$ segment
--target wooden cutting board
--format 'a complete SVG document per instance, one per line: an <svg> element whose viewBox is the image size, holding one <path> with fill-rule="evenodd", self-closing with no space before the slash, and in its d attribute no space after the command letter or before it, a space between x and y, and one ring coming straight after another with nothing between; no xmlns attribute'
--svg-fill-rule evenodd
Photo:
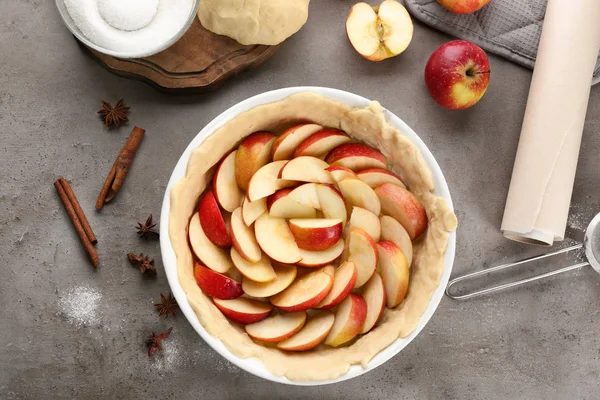
<svg viewBox="0 0 600 400"><path fill-rule="evenodd" d="M149 83L161 91L185 93L195 93L213 90L218 87L228 79L249 68L258 67L272 56L280 46L253 45L245 46L228 37L215 34L205 29L196 18L186 33L171 47L155 55L138 59L122 59L100 53L93 49L83 46L91 55L110 71L118 75L129 78L138 79Z"/></svg>

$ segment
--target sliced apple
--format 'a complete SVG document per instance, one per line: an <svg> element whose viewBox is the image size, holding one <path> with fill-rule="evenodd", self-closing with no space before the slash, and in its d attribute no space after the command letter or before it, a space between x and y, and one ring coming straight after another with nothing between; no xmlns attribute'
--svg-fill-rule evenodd
<svg viewBox="0 0 600 400"><path fill-rule="evenodd" d="M376 245L374 241L370 235L361 229L353 229L350 233L348 239L348 261L352 262L357 266L358 274L355 286L357 288L362 286L368 281L375 271L378 260L378 255Z"/></svg>
<svg viewBox="0 0 600 400"><path fill-rule="evenodd" d="M350 230L357 228L361 229L367 233L375 242L379 241L381 233L381 225L379 217L371 211L364 208L355 206L352 210L349 223Z"/></svg>
<svg viewBox="0 0 600 400"><path fill-rule="evenodd" d="M293 185L294 182L277 178L281 169L288 161L283 160L281 161L277 161L267 164L261 168L251 177L247 194L249 200L253 202L257 200L268 196L274 193L278 190Z"/></svg>
<svg viewBox="0 0 600 400"><path fill-rule="evenodd" d="M320 158L324 156L334 148L342 144L350 142L351 138L342 131L330 128L326 128L312 135L299 144L293 154L293 158L304 156L310 156Z"/></svg>
<svg viewBox="0 0 600 400"><path fill-rule="evenodd" d="M218 309L227 317L232 320L241 324L252 324L263 320L269 316L273 308L271 304L259 300L251 299L244 297L240 297L232 300L222 300L217 298L213 298L213 302Z"/></svg>
<svg viewBox="0 0 600 400"><path fill-rule="evenodd" d="M362 143L347 143L339 146L329 152L324 161L333 166L342 166L354 171L358 171L370 168L387 168L387 159L382 153L372 147Z"/></svg>
<svg viewBox="0 0 600 400"><path fill-rule="evenodd" d="M392 242L383 240L377 243L377 247L379 256L379 267L386 291L387 301L387 306L390 308L396 307L405 297L408 289L410 272L408 264L400 248Z"/></svg>
<svg viewBox="0 0 600 400"><path fill-rule="evenodd" d="M395 0L384 0L380 6L374 8L366 3L359 3L353 6L347 18L346 25L347 36L354 49L363 57L371 61L380 61L400 54L405 51L412 39L414 29L410 16L404 6Z"/></svg>
<svg viewBox="0 0 600 400"><path fill-rule="evenodd" d="M291 159L293 154L296 149L302 142L315 133L323 129L322 126L315 124L300 124L287 129L274 141L272 148L272 157L273 161L286 160Z"/></svg>
<svg viewBox="0 0 600 400"><path fill-rule="evenodd" d="M295 188L287 195L296 202L314 209L320 210L321 208L317 191L318 184L314 183L306 183Z"/></svg>
<svg viewBox="0 0 600 400"><path fill-rule="evenodd" d="M328 309L334 307L343 301L351 293L354 288L358 274L357 269L354 263L348 261L343 263L335 272L334 279L334 283L332 288L328 295L318 304L316 308L323 309Z"/></svg>
<svg viewBox="0 0 600 400"><path fill-rule="evenodd" d="M380 200L372 188L359 179L347 178L339 182L338 183L339 188L345 200L348 209L352 209L352 207L357 206L368 210L377 215L380 215L381 207Z"/></svg>
<svg viewBox="0 0 600 400"><path fill-rule="evenodd" d="M367 313L365 321L360 332L362 334L369 332L377 323L381 318L385 309L386 303L386 293L383 281L381 277L378 273L374 273L368 282L363 286L362 295L367 305Z"/></svg>
<svg viewBox="0 0 600 400"><path fill-rule="evenodd" d="M211 242L220 247L228 247L232 245L230 234L227 228L226 222L212 191L213 190L209 190L201 197L198 207L198 211L202 228Z"/></svg>
<svg viewBox="0 0 600 400"><path fill-rule="evenodd" d="M257 282L247 279L242 279L242 287L245 293L251 296L259 298L267 298L279 293L291 285L294 281L297 275L297 270L296 266L280 265L271 263L276 275L276 278L269 282Z"/></svg>
<svg viewBox="0 0 600 400"><path fill-rule="evenodd" d="M302 258L298 263L298 265L311 268L318 267L332 263L336 259L343 253L344 249L344 240L340 239L335 245L325 250L319 251L312 251L300 249L300 253Z"/></svg>
<svg viewBox="0 0 600 400"><path fill-rule="evenodd" d="M302 329L297 333L291 337L278 343L277 348L288 351L303 351L312 349L319 345L327 336L331 330L335 319L334 314L329 311L322 311L310 317Z"/></svg>
<svg viewBox="0 0 600 400"><path fill-rule="evenodd" d="M250 262L257 262L261 259L262 253L260 248L256 240L253 229L245 224L242 219L242 208L240 207L234 210L231 216L230 227L233 246L241 256Z"/></svg>
<svg viewBox="0 0 600 400"><path fill-rule="evenodd" d="M307 317L306 312L302 311L301 312L285 313L273 315L259 322L247 325L245 328L246 333L253 339L265 342L278 342L289 338L302 329L306 321Z"/></svg>
<svg viewBox="0 0 600 400"><path fill-rule="evenodd" d="M326 266L305 275L297 279L287 289L270 298L271 304L284 311L292 312L299 311L303 311L315 307L330 291L333 285L334 268L331 266Z"/></svg>
<svg viewBox="0 0 600 400"><path fill-rule="evenodd" d="M270 161L271 149L272 145L276 138L276 136L268 132L256 132L243 139L238 148L235 159L235 175L238 186L244 191L248 190L250 181L254 174L262 167Z"/></svg>
<svg viewBox="0 0 600 400"><path fill-rule="evenodd" d="M267 213L260 216L255 222L254 226L255 230L255 235L258 243L262 250L272 259L281 263L288 264L296 263L303 258L285 219L282 218L272 217Z"/></svg>
<svg viewBox="0 0 600 400"><path fill-rule="evenodd" d="M342 226L345 227L347 216L346 204L342 195L333 185L321 184L316 187L316 189L319 205L320 205L325 218L334 219L342 219Z"/></svg>
<svg viewBox="0 0 600 400"><path fill-rule="evenodd" d="M281 168L278 178L291 181L325 183L335 183L330 173L324 170L330 166L319 158L307 156L303 156L292 159Z"/></svg>
<svg viewBox="0 0 600 400"><path fill-rule="evenodd" d="M201 226L201 225L198 213L195 213L191 218L188 229L189 241L192 249L197 258L203 262L207 266L216 272L223 273L227 272L230 268L234 267L228 253L223 249L217 246L209 240Z"/></svg>
<svg viewBox="0 0 600 400"><path fill-rule="evenodd" d="M380 217L381 225L381 239L394 242L402 251L410 268L413 256L413 247L411 239L405 228L395 219L385 215Z"/></svg>
<svg viewBox="0 0 600 400"><path fill-rule="evenodd" d="M294 189L287 188L285 189L281 189L271 195L267 199L267 208L271 216L283 218L316 218L316 209L307 205L299 203L288 196L292 191Z"/></svg>
<svg viewBox="0 0 600 400"><path fill-rule="evenodd" d="M194 277L199 287L205 294L209 296L227 300L237 298L243 295L244 292L240 283L228 277L199 264L197 261L194 265Z"/></svg>
<svg viewBox="0 0 600 400"><path fill-rule="evenodd" d="M325 340L325 344L333 347L337 347L353 339L360 331L365 322L367 311L367 306L365 301L360 295L354 294L350 294L339 306L335 314L335 321L331 330Z"/></svg>
<svg viewBox="0 0 600 400"><path fill-rule="evenodd" d="M228 154L221 162L217 168L213 177L212 184L213 193L219 205L228 212L231 212L242 204L244 198L244 194L239 188L236 181L235 172L235 159L237 150Z"/></svg>
<svg viewBox="0 0 600 400"><path fill-rule="evenodd" d="M309 219L289 219L288 225L293 236L299 248L312 251L320 251L328 249L337 243L340 239L342 235L342 219L323 219L311 218Z"/></svg>
<svg viewBox="0 0 600 400"><path fill-rule="evenodd" d="M385 183L374 190L380 200L382 212L394 218L401 223L408 233L411 239L413 240L421 236L427 228L428 222L426 211L422 204L412 193L405 189L390 183Z"/></svg>
<svg viewBox="0 0 600 400"><path fill-rule="evenodd" d="M274 270L268 257L264 255L262 257L258 262L253 263L248 261L239 254L236 249L232 247L230 253L232 261L235 266L245 278L258 282L270 282L277 278Z"/></svg>
<svg viewBox="0 0 600 400"><path fill-rule="evenodd" d="M358 177L372 188L374 189L379 186L385 183L391 183L406 189L406 186L400 177L391 171L383 168L368 168L357 173Z"/></svg>
<svg viewBox="0 0 600 400"><path fill-rule="evenodd" d="M358 178L357 176L351 169L337 165L336 165L326 168L326 169L332 176L335 181L338 182L346 178Z"/></svg>
<svg viewBox="0 0 600 400"><path fill-rule="evenodd" d="M242 215L244 223L248 226L251 226L258 217L267 211L266 202L266 198L262 198L255 201L250 201L247 196L244 199L242 206Z"/></svg>

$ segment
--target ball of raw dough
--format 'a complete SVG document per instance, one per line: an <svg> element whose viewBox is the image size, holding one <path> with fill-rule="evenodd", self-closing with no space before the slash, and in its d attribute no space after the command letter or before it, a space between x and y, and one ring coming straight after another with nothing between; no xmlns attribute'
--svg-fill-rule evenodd
<svg viewBox="0 0 600 400"><path fill-rule="evenodd" d="M277 45L296 32L306 23L308 16L308 8L310 0L202 0L199 7L198 16L203 26L212 32L230 37L245 45L256 44Z"/></svg>

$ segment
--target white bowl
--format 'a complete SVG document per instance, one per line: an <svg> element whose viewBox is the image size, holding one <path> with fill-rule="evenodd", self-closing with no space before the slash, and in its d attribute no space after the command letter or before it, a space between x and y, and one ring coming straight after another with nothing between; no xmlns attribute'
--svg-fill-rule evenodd
<svg viewBox="0 0 600 400"><path fill-rule="evenodd" d="M365 107L370 103L368 99L342 90L320 87L291 87L272 91L257 95L235 105L222 113L205 126L188 146L179 160L170 178L164 198L161 212L160 235L161 250L165 271L172 291L184 315L199 334L213 349L235 365L252 374L271 381L287 384L308 386L335 383L356 377L376 368L397 354L414 339L425 326L435 311L442 297L450 276L454 259L456 236L455 232L450 232L448 246L444 259L444 270L439 285L435 291L429 304L414 331L406 338L398 339L375 356L365 369L358 365L352 366L347 373L334 380L297 382L271 374L257 358L242 359L232 354L222 342L207 333L189 304L185 294L179 283L176 265L176 256L171 245L168 231L170 208L170 193L174 184L183 178L192 151L217 129L239 114L260 105L280 100L299 92L313 92L336 101L355 107ZM447 183L439 166L428 148L412 129L397 116L385 109L385 117L390 124L403 132L421 151L433 174L436 194L446 199L452 208L452 202Z"/></svg>

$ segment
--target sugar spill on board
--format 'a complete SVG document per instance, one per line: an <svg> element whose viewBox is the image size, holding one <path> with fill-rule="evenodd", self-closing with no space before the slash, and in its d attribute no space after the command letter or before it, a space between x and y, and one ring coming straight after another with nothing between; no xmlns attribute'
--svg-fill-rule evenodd
<svg viewBox="0 0 600 400"><path fill-rule="evenodd" d="M99 304L103 296L99 291L88 286L80 286L69 289L59 302L59 306L62 312L72 324L79 326L91 326L98 325L101 319L98 314L98 310Z"/></svg>

